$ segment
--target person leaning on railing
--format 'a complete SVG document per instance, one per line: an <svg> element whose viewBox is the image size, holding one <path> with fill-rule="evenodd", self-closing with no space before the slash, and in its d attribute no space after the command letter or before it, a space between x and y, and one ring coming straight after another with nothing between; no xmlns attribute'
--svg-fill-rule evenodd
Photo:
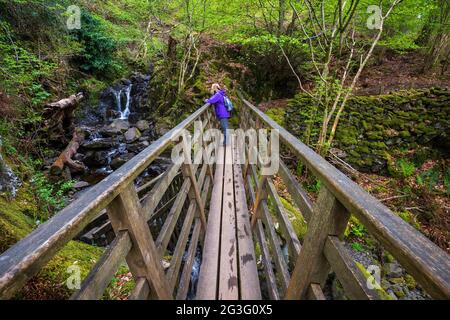
<svg viewBox="0 0 450 320"><path fill-rule="evenodd" d="M214 83L211 88L211 94L212 94L211 98L205 100L205 103L210 103L208 104L214 105L215 111L216 116L220 123L222 131L224 135L224 145L228 145L229 141L229 136L227 131L229 127L228 124L228 120L231 116L225 105L226 89L221 87L218 83Z"/></svg>

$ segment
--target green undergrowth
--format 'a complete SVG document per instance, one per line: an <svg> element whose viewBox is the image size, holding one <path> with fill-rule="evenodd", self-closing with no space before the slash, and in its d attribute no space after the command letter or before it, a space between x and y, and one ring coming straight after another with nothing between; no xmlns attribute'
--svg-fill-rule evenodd
<svg viewBox="0 0 450 320"><path fill-rule="evenodd" d="M65 283L70 275L67 271L68 267L74 265L79 266L82 279L86 277L89 271L100 257L103 251L103 249L76 241L69 241L49 262L17 295L16 298L35 299L45 298L46 299L59 299L68 298L72 292L66 287ZM18 191L16 198L12 200L0 196L0 254L33 231L36 225L33 217L37 216L41 210L37 205L28 185L24 185Z"/></svg>
<svg viewBox="0 0 450 320"><path fill-rule="evenodd" d="M285 109L281 108L271 108L266 111L266 115L279 124L280 126L284 127L285 119Z"/></svg>

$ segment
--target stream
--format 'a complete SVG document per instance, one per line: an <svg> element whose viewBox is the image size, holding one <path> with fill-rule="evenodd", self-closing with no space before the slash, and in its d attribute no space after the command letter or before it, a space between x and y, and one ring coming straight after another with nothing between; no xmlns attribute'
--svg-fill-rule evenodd
<svg viewBox="0 0 450 320"><path fill-rule="evenodd" d="M86 138L73 159L86 164L87 170L83 174L71 173L71 177L76 181L75 186L77 190L72 201L89 192L90 188L120 167L146 148L161 135L155 128L155 123L145 103L146 95L151 76L135 73L128 79L122 80L105 90L100 97L98 106L84 105L80 113L76 126L84 130ZM95 219L82 233L78 239L89 244L100 246L107 246L114 240L114 233L111 227L105 228L108 224L108 219L106 214ZM171 163L170 153L159 156L135 181L137 188L163 173ZM201 261L201 251L198 247L192 270L188 299L194 299ZM155 238L165 221L165 214L154 220L149 225ZM171 256L174 246L169 245L167 254ZM161 203L168 200L163 197Z"/></svg>

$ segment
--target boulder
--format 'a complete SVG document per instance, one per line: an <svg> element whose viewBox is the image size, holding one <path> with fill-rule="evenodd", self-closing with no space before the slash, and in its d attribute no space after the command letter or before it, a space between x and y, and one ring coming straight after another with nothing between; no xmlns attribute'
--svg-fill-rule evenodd
<svg viewBox="0 0 450 320"><path fill-rule="evenodd" d="M150 126L148 121L144 120L140 120L136 123L136 127L141 131L145 131L150 129Z"/></svg>
<svg viewBox="0 0 450 320"><path fill-rule="evenodd" d="M110 163L111 168L112 168L115 170L119 168L124 164L135 156L135 154L133 153L128 153L119 156L112 160L111 165Z"/></svg>
<svg viewBox="0 0 450 320"><path fill-rule="evenodd" d="M83 148L91 150L102 149L109 149L117 147L118 143L114 140L111 138L101 138L99 139L92 140L88 141L85 141L82 145Z"/></svg>
<svg viewBox="0 0 450 320"><path fill-rule="evenodd" d="M129 152L137 153L141 152L141 151L150 145L148 141L141 141L143 142L138 142L131 144L127 145L127 150L131 151Z"/></svg>
<svg viewBox="0 0 450 320"><path fill-rule="evenodd" d="M122 134L122 130L120 128L108 126L102 127L99 131L100 134L105 137L114 137L118 135Z"/></svg>
<svg viewBox="0 0 450 320"><path fill-rule="evenodd" d="M120 131L123 132L127 131L130 127L129 121L121 119L115 119L108 127L111 129L115 129Z"/></svg>
<svg viewBox="0 0 450 320"><path fill-rule="evenodd" d="M124 135L127 143L131 143L137 140L141 137L141 134L138 128L132 127L126 131Z"/></svg>
<svg viewBox="0 0 450 320"><path fill-rule="evenodd" d="M106 151L96 151L94 155L94 160L97 165L104 166L108 165L109 158L110 156L110 152Z"/></svg>
<svg viewBox="0 0 450 320"><path fill-rule="evenodd" d="M79 181L75 183L73 187L75 188L73 189L82 189L90 186L90 184L88 182L84 181Z"/></svg>

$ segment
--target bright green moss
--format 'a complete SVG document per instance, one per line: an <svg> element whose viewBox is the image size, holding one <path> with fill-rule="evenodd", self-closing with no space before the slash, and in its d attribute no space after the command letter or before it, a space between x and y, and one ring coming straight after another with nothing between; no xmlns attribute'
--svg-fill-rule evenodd
<svg viewBox="0 0 450 320"><path fill-rule="evenodd" d="M380 298L380 299L385 300L393 300L393 299L381 286L377 286L375 289ZM355 262L355 263L358 268L362 273L365 278L368 279L372 276L362 264L358 262Z"/></svg>
<svg viewBox="0 0 450 320"><path fill-rule="evenodd" d="M306 234L307 230L307 225L301 212L288 201L284 198L280 197L282 203L288 214L289 219L291 222L295 232L297 235L299 239L303 239Z"/></svg>

